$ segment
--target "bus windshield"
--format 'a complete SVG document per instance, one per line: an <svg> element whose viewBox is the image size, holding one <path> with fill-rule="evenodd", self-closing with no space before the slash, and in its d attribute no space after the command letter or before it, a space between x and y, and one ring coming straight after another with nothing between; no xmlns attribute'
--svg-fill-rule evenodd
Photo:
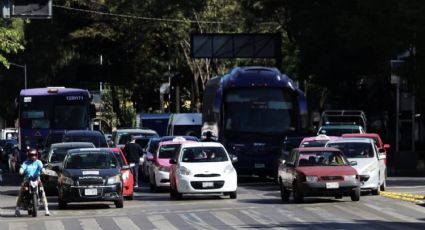
<svg viewBox="0 0 425 230"><path fill-rule="evenodd" d="M237 89L228 91L225 96L224 123L224 129L227 131L268 133L272 132L277 133L285 132L289 129L295 129L295 124L293 102L293 98L288 90L263 88L265 89L258 88L252 89Z"/></svg>
<svg viewBox="0 0 425 230"><path fill-rule="evenodd" d="M63 102L52 96L41 96L37 97L32 97L30 102L22 102L20 125L22 128L39 129L84 129L88 127L89 113L88 105L81 102Z"/></svg>

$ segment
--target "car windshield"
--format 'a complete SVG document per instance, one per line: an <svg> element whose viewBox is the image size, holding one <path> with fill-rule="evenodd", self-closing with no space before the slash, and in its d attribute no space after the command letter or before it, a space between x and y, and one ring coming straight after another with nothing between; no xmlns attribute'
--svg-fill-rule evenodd
<svg viewBox="0 0 425 230"><path fill-rule="evenodd" d="M83 152L85 153L71 154L67 160L65 165L65 169L105 169L116 168L118 165L118 161L117 163L116 157L114 157L112 153L106 152Z"/></svg>
<svg viewBox="0 0 425 230"><path fill-rule="evenodd" d="M353 142L340 142L336 143L328 143L327 147L334 147L340 149L344 154L347 158L370 158L374 157L374 152L371 143L357 142L359 143Z"/></svg>
<svg viewBox="0 0 425 230"><path fill-rule="evenodd" d="M118 134L118 143L116 144L125 144L131 141L132 137L135 136L142 136L149 140L149 138L153 137L157 137L158 135L152 133L140 132L139 133L135 132L130 132L128 133L122 133Z"/></svg>
<svg viewBox="0 0 425 230"><path fill-rule="evenodd" d="M48 162L52 163L56 163L63 162L64 159L66 155L68 150L73 148L54 148L50 149Z"/></svg>
<svg viewBox="0 0 425 230"><path fill-rule="evenodd" d="M171 144L167 145L162 145L159 150L158 158L163 158L168 159L173 158L179 149L181 145L182 144Z"/></svg>
<svg viewBox="0 0 425 230"><path fill-rule="evenodd" d="M302 167L305 166L342 166L347 165L347 161L345 159L339 152L331 151L323 151L319 152L301 152L298 161L298 166Z"/></svg>
<svg viewBox="0 0 425 230"><path fill-rule="evenodd" d="M196 163L197 162L219 162L228 161L228 157L225 151L222 147L189 147L182 150L182 162Z"/></svg>

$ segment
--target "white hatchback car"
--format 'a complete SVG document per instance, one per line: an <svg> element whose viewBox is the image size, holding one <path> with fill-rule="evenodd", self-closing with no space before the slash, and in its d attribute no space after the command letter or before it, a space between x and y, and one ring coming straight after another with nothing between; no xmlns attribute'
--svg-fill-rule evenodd
<svg viewBox="0 0 425 230"><path fill-rule="evenodd" d="M232 161L237 161L236 157L231 158L221 143L209 142L193 142L191 143L184 143L176 157L170 160L171 165L170 174L170 198L178 200L182 199L182 194L222 193L225 195L229 195L231 199L237 199L237 174L235 169L232 164Z"/></svg>
<svg viewBox="0 0 425 230"><path fill-rule="evenodd" d="M386 188L386 175L387 171L386 166L384 162L385 157L384 154L379 152L377 147L372 139L364 138L346 138L330 141L326 145L326 147L334 147L340 149L348 159L350 161L356 161L357 165L353 166L357 171L360 177L360 180L362 184L361 189L364 190L371 190L373 195L379 195L380 191L384 191Z"/></svg>

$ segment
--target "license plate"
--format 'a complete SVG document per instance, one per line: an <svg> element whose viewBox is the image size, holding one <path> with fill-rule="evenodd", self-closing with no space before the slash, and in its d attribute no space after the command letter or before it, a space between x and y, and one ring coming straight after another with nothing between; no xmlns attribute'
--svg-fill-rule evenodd
<svg viewBox="0 0 425 230"><path fill-rule="evenodd" d="M265 168L265 164L255 164L254 167L257 168Z"/></svg>
<svg viewBox="0 0 425 230"><path fill-rule="evenodd" d="M335 189L339 188L339 183L337 182L327 182L326 184L326 188L329 189Z"/></svg>
<svg viewBox="0 0 425 230"><path fill-rule="evenodd" d="M210 187L214 187L214 183L212 182L202 182L202 186L203 188Z"/></svg>
<svg viewBox="0 0 425 230"><path fill-rule="evenodd" d="M90 196L97 195L97 189L85 189L85 195Z"/></svg>

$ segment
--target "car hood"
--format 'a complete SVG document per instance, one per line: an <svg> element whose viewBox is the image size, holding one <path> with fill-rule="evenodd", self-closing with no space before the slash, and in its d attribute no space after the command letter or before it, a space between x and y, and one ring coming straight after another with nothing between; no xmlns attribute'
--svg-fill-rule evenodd
<svg viewBox="0 0 425 230"><path fill-rule="evenodd" d="M356 170L353 167L349 166L310 166L306 167L297 167L296 171L303 174L307 176L311 175L312 176L328 176L349 175L353 175L357 174Z"/></svg>
<svg viewBox="0 0 425 230"><path fill-rule="evenodd" d="M207 163L209 162L201 163L180 163L180 166L184 166L185 168L189 169L192 174L223 174L224 170L227 166L232 165L230 162L226 161L227 162L213 162Z"/></svg>
<svg viewBox="0 0 425 230"><path fill-rule="evenodd" d="M170 158L159 158L158 157L157 162L160 166L164 166L169 167L171 166L170 162L169 164Z"/></svg>
<svg viewBox="0 0 425 230"><path fill-rule="evenodd" d="M353 166L357 171L359 175L363 174L367 174L371 171L373 171L377 169L378 168L377 161L375 158L348 158L349 161L356 161L357 163L357 165Z"/></svg>
<svg viewBox="0 0 425 230"><path fill-rule="evenodd" d="M73 178L77 177L90 176L109 177L114 176L120 173L119 169L115 168L117 169L65 169L63 172L64 176L69 177L73 177Z"/></svg>

